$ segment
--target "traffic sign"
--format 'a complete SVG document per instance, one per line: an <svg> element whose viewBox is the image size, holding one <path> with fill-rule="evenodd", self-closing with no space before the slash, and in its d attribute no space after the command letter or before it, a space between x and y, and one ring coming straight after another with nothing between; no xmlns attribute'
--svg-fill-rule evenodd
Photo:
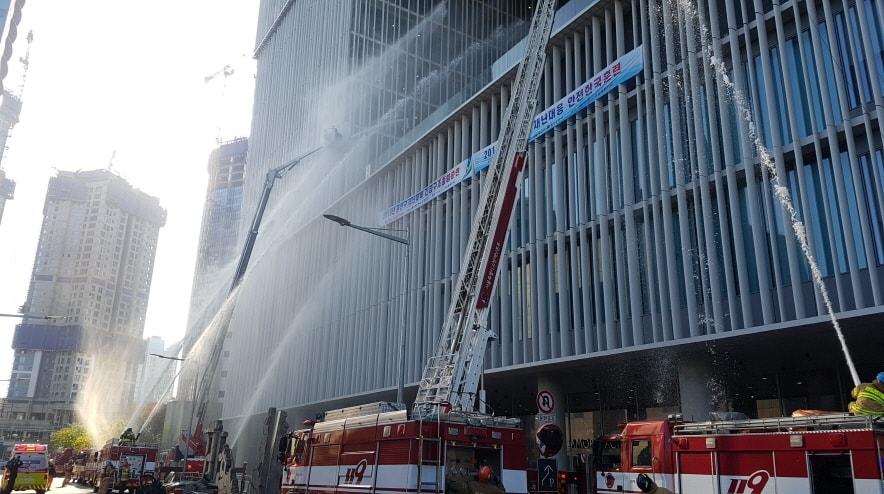
<svg viewBox="0 0 884 494"><path fill-rule="evenodd" d="M536 442L540 452L545 459L556 455L561 450L564 443L564 435L561 429L557 424L549 423L540 427L536 433Z"/></svg>
<svg viewBox="0 0 884 494"><path fill-rule="evenodd" d="M536 399L536 403L538 410L542 414L549 414L553 413L555 401L553 396L551 392L547 390L540 390L537 394Z"/></svg>
<svg viewBox="0 0 884 494"><path fill-rule="evenodd" d="M537 459L538 471L538 492L557 492L557 463L555 459Z"/></svg>

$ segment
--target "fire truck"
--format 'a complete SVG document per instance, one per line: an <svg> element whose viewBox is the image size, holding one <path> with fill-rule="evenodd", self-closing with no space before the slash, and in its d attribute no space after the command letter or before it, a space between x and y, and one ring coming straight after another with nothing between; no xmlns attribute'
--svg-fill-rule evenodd
<svg viewBox="0 0 884 494"><path fill-rule="evenodd" d="M826 493L849 494L884 494L884 421L866 416L834 414L820 416L684 423L676 416L668 419L631 422L623 425L619 433L601 437L593 446L591 493L640 492L635 482L640 473L649 476L658 485L680 494L797 494Z"/></svg>
<svg viewBox="0 0 884 494"><path fill-rule="evenodd" d="M508 492L527 493L527 456L520 420L457 412L442 413L432 420L410 420L406 410L395 410L397 404L377 403L326 412L325 419L293 433L280 445L286 458L281 492L285 494L332 490L338 492L445 492L477 482L490 483ZM480 481L482 467L488 467L489 477ZM374 407L376 413L366 413Z"/></svg>
<svg viewBox="0 0 884 494"><path fill-rule="evenodd" d="M121 491L125 489L140 489L143 477L153 477L156 465L158 450L158 445L139 444L121 444L118 439L112 439L99 451L95 452L84 470L92 476L83 480L90 485L97 486L104 473L105 466L109 462L115 469L113 488Z"/></svg>

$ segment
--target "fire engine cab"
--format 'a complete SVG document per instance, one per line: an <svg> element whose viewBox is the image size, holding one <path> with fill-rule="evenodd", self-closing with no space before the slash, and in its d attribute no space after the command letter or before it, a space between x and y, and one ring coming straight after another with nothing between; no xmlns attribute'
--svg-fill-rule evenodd
<svg viewBox="0 0 884 494"><path fill-rule="evenodd" d="M434 420L409 420L406 410L395 410L396 404L378 403L326 412L324 420L291 434L280 446L285 462L281 493L288 494L314 492L361 492L380 493L423 492L430 493L453 492L492 492L527 493L527 455L519 419L490 417L486 415L455 413L442 414ZM376 413L368 413L369 408L374 408Z"/></svg>
<svg viewBox="0 0 884 494"><path fill-rule="evenodd" d="M620 433L600 438L593 446L593 493L641 492L636 485L636 478L645 473L658 485L681 494L815 494L827 493L848 494L884 494L882 463L884 459L884 421L865 416L835 414L822 416L688 423L675 419L631 422L623 425Z"/></svg>

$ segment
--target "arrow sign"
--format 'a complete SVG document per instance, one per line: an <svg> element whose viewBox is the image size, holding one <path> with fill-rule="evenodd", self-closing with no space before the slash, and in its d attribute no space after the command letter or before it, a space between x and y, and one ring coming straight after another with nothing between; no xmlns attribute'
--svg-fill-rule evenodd
<svg viewBox="0 0 884 494"><path fill-rule="evenodd" d="M539 487L538 492L557 492L557 463L555 459L538 459L537 463L538 467Z"/></svg>

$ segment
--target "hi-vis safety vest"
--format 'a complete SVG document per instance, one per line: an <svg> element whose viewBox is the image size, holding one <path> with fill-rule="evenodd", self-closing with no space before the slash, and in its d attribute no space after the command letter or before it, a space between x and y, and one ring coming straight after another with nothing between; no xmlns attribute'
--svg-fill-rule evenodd
<svg viewBox="0 0 884 494"><path fill-rule="evenodd" d="M884 392L880 391L874 384L870 384L862 386L856 397L856 401L851 403L849 409L852 413L867 415L884 416Z"/></svg>

